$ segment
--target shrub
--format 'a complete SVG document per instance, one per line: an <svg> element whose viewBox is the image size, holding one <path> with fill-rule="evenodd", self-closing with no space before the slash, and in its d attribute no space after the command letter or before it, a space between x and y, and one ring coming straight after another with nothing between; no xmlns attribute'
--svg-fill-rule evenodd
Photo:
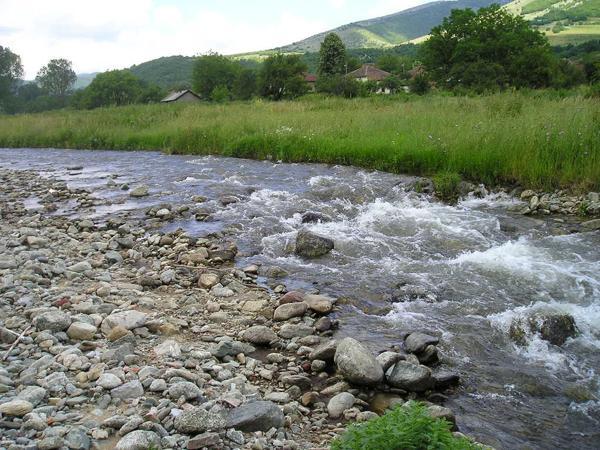
<svg viewBox="0 0 600 450"><path fill-rule="evenodd" d="M435 175L433 179L436 194L438 198L449 203L454 203L458 200L459 194L459 189L461 181L461 177L459 174L452 172L443 172Z"/></svg>
<svg viewBox="0 0 600 450"><path fill-rule="evenodd" d="M419 95L423 95L427 93L430 89L430 84L427 75L423 74L419 74L410 80L409 86L411 92Z"/></svg>
<svg viewBox="0 0 600 450"><path fill-rule="evenodd" d="M331 450L402 450L406 449L421 450L473 450L481 448L466 439L454 436L450 430L450 425L446 420L434 419L429 416L425 406L415 402L410 402L404 405L399 406L380 417L358 425L352 425L338 438L331 444Z"/></svg>

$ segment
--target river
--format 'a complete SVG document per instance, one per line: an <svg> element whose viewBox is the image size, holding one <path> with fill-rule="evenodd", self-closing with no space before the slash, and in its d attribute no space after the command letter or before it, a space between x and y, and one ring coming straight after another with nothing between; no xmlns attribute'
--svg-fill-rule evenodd
<svg viewBox="0 0 600 450"><path fill-rule="evenodd" d="M440 336L444 364L462 375L462 387L446 404L456 412L460 430L499 449L598 449L600 441L600 233L560 233L569 227L569 218L534 219L510 212L519 201L503 195L464 199L456 206L443 205L407 189L413 178L346 167L309 164L288 164L212 157L170 156L154 152L135 152L11 149L1 149L0 167L33 171L65 181L71 187L86 188L102 201L88 215L99 222L113 215L144 215L144 208L161 203L190 204L192 195L203 195L209 200L200 206L211 216L205 223L193 219L169 223L166 232L180 227L197 236L220 231L234 236L240 249L238 264L256 263L283 268L289 275L279 280L289 288L316 289L323 293L347 298L337 315L341 323L338 334L355 336L377 352L399 342L407 331L426 331ZM580 334L560 347L552 346L535 334L527 335L524 347L514 344L507 333L512 320L546 312L567 312L574 317ZM295 233L303 226L335 240L335 251L320 259L307 261L292 254ZM151 196L135 200L118 186L148 184ZM301 214L308 211L324 214L332 221L302 225ZM240 201L223 207L218 199L225 194L238 197ZM72 205L64 204L56 214L73 215ZM35 197L28 200L29 208L40 207Z"/></svg>

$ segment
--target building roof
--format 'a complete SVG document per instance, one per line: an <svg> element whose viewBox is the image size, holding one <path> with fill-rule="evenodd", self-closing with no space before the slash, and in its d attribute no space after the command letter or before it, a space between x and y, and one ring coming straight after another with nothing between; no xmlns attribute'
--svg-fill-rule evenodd
<svg viewBox="0 0 600 450"><path fill-rule="evenodd" d="M317 75L308 73L307 72L304 76L305 81L308 82L316 82L317 80Z"/></svg>
<svg viewBox="0 0 600 450"><path fill-rule="evenodd" d="M349 73L348 76L359 79L362 78L366 78L371 81L381 81L391 76L392 74L378 68L373 64L365 64L358 69L354 71Z"/></svg>
<svg viewBox="0 0 600 450"><path fill-rule="evenodd" d="M189 89L184 90L172 92L163 99L160 101L165 103L170 102L172 102L177 100L187 93L189 93L201 100L201 97Z"/></svg>

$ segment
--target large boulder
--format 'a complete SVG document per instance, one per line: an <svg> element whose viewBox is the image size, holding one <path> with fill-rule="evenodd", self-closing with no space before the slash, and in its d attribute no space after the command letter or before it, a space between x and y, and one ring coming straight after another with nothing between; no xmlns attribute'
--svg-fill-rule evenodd
<svg viewBox="0 0 600 450"><path fill-rule="evenodd" d="M280 305L274 312L273 319L277 321L284 321L296 317L302 317L307 311L308 307L306 303L302 302L298 303L289 303Z"/></svg>
<svg viewBox="0 0 600 450"><path fill-rule="evenodd" d="M542 318L539 329L540 337L554 345L559 346L563 345L568 338L575 337L577 333L577 330L573 316L566 314L551 314L553 315L548 315Z"/></svg>
<svg viewBox="0 0 600 450"><path fill-rule="evenodd" d="M341 392L329 400L327 407L328 413L331 418L340 418L345 411L353 406L355 402L355 398L353 394L346 392Z"/></svg>
<svg viewBox="0 0 600 450"><path fill-rule="evenodd" d="M338 343L334 359L338 372L349 382L360 385L377 385L382 381L384 374L381 366L371 352L358 341L352 338L346 338Z"/></svg>
<svg viewBox="0 0 600 450"><path fill-rule="evenodd" d="M230 411L227 421L226 428L234 428L244 432L267 431L273 428L281 428L284 424L284 416L282 411L275 403L268 401L259 401L248 403L241 406Z"/></svg>
<svg viewBox="0 0 600 450"><path fill-rule="evenodd" d="M302 230L298 232L296 239L296 246L295 251L298 255L310 258L313 258L325 255L334 249L334 241L328 238L320 236L307 230Z"/></svg>
<svg viewBox="0 0 600 450"><path fill-rule="evenodd" d="M387 373L387 381L391 386L413 392L421 392L434 388L435 381L429 368L425 366L413 364L405 361L398 361Z"/></svg>

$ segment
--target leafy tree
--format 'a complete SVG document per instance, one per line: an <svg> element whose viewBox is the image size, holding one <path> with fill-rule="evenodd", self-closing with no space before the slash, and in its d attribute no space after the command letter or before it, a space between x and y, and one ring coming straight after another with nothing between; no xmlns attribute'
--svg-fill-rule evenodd
<svg viewBox="0 0 600 450"><path fill-rule="evenodd" d="M340 37L334 33L330 33L325 38L320 47L319 65L318 72L319 76L338 75L346 73L346 64L347 62L346 49Z"/></svg>
<svg viewBox="0 0 600 450"><path fill-rule="evenodd" d="M23 69L20 57L14 53L7 47L0 46L0 112L9 109L9 104L18 80L23 76Z"/></svg>
<svg viewBox="0 0 600 450"><path fill-rule="evenodd" d="M257 86L257 82L256 71L249 69L242 69L238 74L234 83L233 88L233 95L236 99L241 100L248 100L252 98L256 92Z"/></svg>
<svg viewBox="0 0 600 450"><path fill-rule="evenodd" d="M36 80L42 88L50 95L60 97L64 97L71 88L77 79L76 75L72 68L72 63L65 59L53 59L45 66L41 68L36 77Z"/></svg>
<svg viewBox="0 0 600 450"><path fill-rule="evenodd" d="M496 5L475 11L470 9L453 10L450 17L446 18L441 25L432 29L430 39L423 44L422 58L429 72L438 83L451 88L458 86L469 87L483 85L495 85L500 88L510 85L517 87L543 87L551 84L556 62L546 38L521 17L515 16ZM491 71L485 68L490 65Z"/></svg>
<svg viewBox="0 0 600 450"><path fill-rule="evenodd" d="M154 86L149 86L134 75L128 70L112 70L97 75L89 86L79 93L74 96L73 102L73 106L80 108L90 109L103 106L117 106L136 103L145 103L158 100L162 97L162 92Z"/></svg>
<svg viewBox="0 0 600 450"><path fill-rule="evenodd" d="M298 55L285 55L279 53L266 59L261 69L260 76L260 94L265 97L274 100L280 100L288 98L294 98L306 93L308 88L303 76L306 71L306 66Z"/></svg>
<svg viewBox="0 0 600 450"><path fill-rule="evenodd" d="M231 95L229 89L226 87L228 86L220 85L216 87L215 87L211 94L210 99L215 102L218 103L223 103L230 100L231 99Z"/></svg>
<svg viewBox="0 0 600 450"><path fill-rule="evenodd" d="M216 53L212 53L198 57L194 65L192 77L192 84L195 91L203 98L210 98L213 91L219 86L224 86L231 91L240 70L240 65L226 57Z"/></svg>
<svg viewBox="0 0 600 450"><path fill-rule="evenodd" d="M353 98L358 96L360 92L360 82L352 78L338 74L338 75L321 76L317 81L316 86L317 91L347 98Z"/></svg>
<svg viewBox="0 0 600 450"><path fill-rule="evenodd" d="M419 95L423 95L427 93L430 89L430 82L428 76L424 73L419 73L412 78L409 83L410 91Z"/></svg>

